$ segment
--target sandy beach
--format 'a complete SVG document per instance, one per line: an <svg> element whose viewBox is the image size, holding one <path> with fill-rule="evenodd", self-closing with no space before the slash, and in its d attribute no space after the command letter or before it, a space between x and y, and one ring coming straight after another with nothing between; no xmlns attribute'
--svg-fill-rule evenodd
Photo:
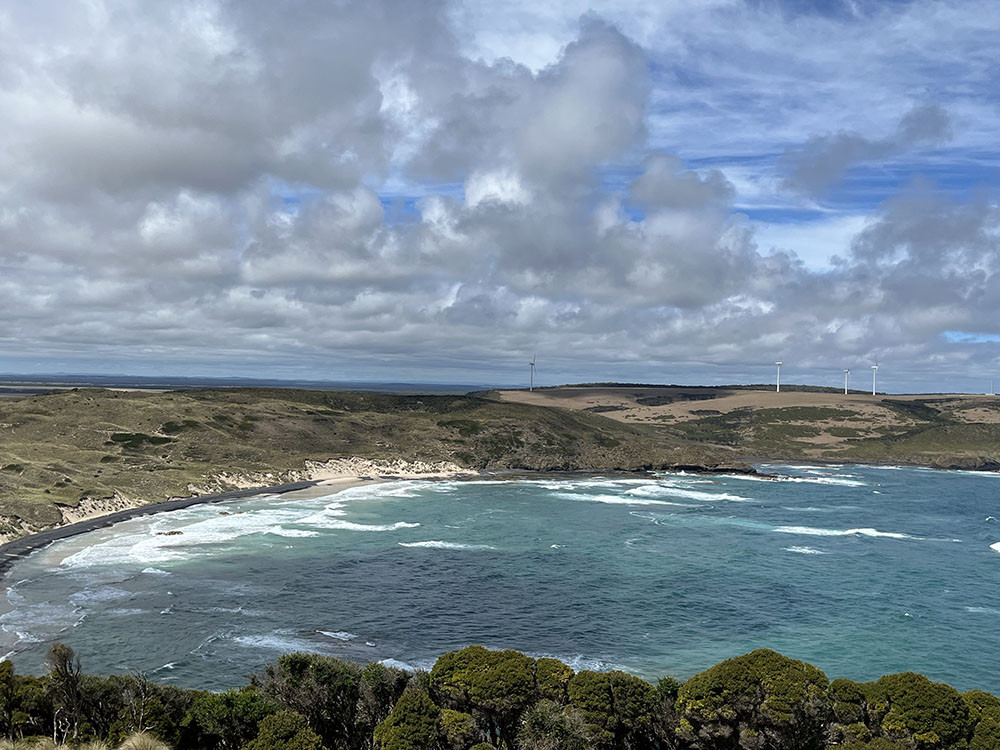
<svg viewBox="0 0 1000 750"><path fill-rule="evenodd" d="M141 503L117 494L113 497L83 502L76 508L68 508L63 511L64 524L18 538L0 545L0 577L4 576L18 560L57 541L138 517L177 510L200 504L228 502L263 495L280 495L286 497L310 498L333 494L352 487L404 479L441 479L469 475L469 471L448 461L435 463L375 460L353 457L324 461L307 461L304 468L294 474L303 477L295 481L274 485L253 485L259 478L222 474L220 480L238 488L231 491L201 494L150 503Z"/></svg>

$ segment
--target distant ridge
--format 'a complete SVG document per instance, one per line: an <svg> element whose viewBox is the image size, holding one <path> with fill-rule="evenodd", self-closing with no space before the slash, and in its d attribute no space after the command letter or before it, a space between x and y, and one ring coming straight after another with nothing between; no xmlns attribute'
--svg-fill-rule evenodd
<svg viewBox="0 0 1000 750"><path fill-rule="evenodd" d="M637 383L609 382L586 382L551 386L536 386L534 390L553 390L563 388L609 388L680 389L710 391L774 391L775 383L752 384L700 385ZM822 386L786 384L782 383L782 390L796 392L837 393L843 393L843 388ZM851 388L849 393L870 393L870 389L857 389Z"/></svg>
<svg viewBox="0 0 1000 750"><path fill-rule="evenodd" d="M472 391L487 390L498 386L483 384L396 382L367 381L363 380L334 381L298 380L271 378L95 375L57 373L34 375L0 374L0 394L5 392L9 395L31 395L70 388L115 388L157 390L184 390L210 388L293 388L307 390L362 392L397 394L462 394Z"/></svg>

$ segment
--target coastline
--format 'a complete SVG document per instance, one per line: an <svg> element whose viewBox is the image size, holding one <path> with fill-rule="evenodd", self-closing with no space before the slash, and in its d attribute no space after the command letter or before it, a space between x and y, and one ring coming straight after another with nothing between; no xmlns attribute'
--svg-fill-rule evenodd
<svg viewBox="0 0 1000 750"><path fill-rule="evenodd" d="M308 498L334 494L353 487L403 480L468 479L482 478L486 473L461 468L449 469L442 466L416 465L431 471L413 471L407 462L394 462L376 467L390 471L363 473L356 471L343 472L343 467L371 469L374 463L363 459L336 459L326 462L309 462L307 469L314 478L279 484L248 487L220 493L201 494L132 506L110 512L94 514L73 522L31 533L0 544L0 581L6 578L11 569L17 562L55 542L111 526L134 518L188 508L196 505L222 503L266 495ZM566 474L589 476L605 475L610 472L538 472L527 470L505 470L488 474L501 479L516 480L540 475Z"/></svg>
<svg viewBox="0 0 1000 750"><path fill-rule="evenodd" d="M77 521L31 533L0 544L0 580L5 579L13 566L22 559L56 542L140 517L183 509L197 505L222 503L267 495L275 495L303 499L335 494L354 487L397 481L413 480L468 479L481 478L484 474L476 471L464 470L460 472L442 472L414 473L403 471L397 474L336 474L315 479L303 480L275 485L244 488L226 492L176 498L124 508L120 510L92 515ZM508 475L500 474L501 478L513 480L533 476L536 472L513 471ZM596 475L591 472L580 472L587 475Z"/></svg>
<svg viewBox="0 0 1000 750"><path fill-rule="evenodd" d="M196 505L222 503L266 495L311 498L339 492L353 487L386 482L416 479L424 480L474 478L483 477L484 473L465 469L421 472L408 471L404 461L391 467L399 473L365 472L342 472L343 459L326 462L310 462L309 473L313 478L273 485L251 486L221 493L201 494L132 506L105 513L97 512L73 522L31 533L0 544L0 580L4 579L18 561L56 542L139 517L188 508ZM863 466L896 465L942 471L970 471L976 473L999 473L995 470L969 469L903 462L834 461L829 459L793 460L754 458L745 460L752 464L809 464L832 465L848 463ZM574 471L562 472L544 472L511 469L489 473L496 478L514 480L542 475L563 474L590 476L606 475L611 472ZM349 463L356 464L359 459L347 459ZM366 462L366 468L370 468L371 462Z"/></svg>
<svg viewBox="0 0 1000 750"><path fill-rule="evenodd" d="M321 486L333 486L332 480L304 480L270 487L249 488L208 495L196 495L145 504L91 517L68 524L28 534L0 545L0 579L5 578L13 565L25 557L55 542L112 525L138 517L187 508L199 504L221 503L269 494L281 495L308 490ZM362 480L358 478L357 485L377 480ZM344 489L354 484L338 487Z"/></svg>
<svg viewBox="0 0 1000 750"><path fill-rule="evenodd" d="M449 462L410 462L400 459L389 461L352 457L322 461L308 460L302 470L290 472L285 476L296 480L277 484L265 484L261 481L273 475L244 475L221 473L218 478L237 488L218 493L206 488L202 494L132 505L109 511L102 510L99 504L88 510L78 519L12 539L0 544L0 580L4 579L17 561L55 542L112 525L138 517L187 508L195 505L220 503L266 495L284 495L303 497L317 497L338 492L351 487L390 481L414 479L451 479L479 475Z"/></svg>

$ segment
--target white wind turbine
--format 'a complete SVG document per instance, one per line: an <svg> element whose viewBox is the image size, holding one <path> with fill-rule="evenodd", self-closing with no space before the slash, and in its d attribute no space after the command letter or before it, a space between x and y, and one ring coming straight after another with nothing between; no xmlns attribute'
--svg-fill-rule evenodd
<svg viewBox="0 0 1000 750"><path fill-rule="evenodd" d="M776 361L777 370L776 387L776 392L780 392L780 373L781 369L782 361Z"/></svg>
<svg viewBox="0 0 1000 750"><path fill-rule="evenodd" d="M876 394L877 376L878 366L877 362L870 367L873 371L873 386L872 395L875 396Z"/></svg>
<svg viewBox="0 0 1000 750"><path fill-rule="evenodd" d="M533 357L529 364L530 371L529 392L533 391L533 387L535 370L535 365L536 355L533 353Z"/></svg>
<svg viewBox="0 0 1000 750"><path fill-rule="evenodd" d="M850 369L844 369L845 378L844 385L844 392L846 396L849 391L848 384L849 386L849 379Z"/></svg>

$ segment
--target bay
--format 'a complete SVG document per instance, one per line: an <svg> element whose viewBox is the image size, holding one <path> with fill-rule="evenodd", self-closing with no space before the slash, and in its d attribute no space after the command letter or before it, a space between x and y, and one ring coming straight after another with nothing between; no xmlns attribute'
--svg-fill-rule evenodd
<svg viewBox="0 0 1000 750"><path fill-rule="evenodd" d="M0 647L21 671L41 673L45 651L56 640L72 645L89 673L141 671L160 681L196 688L223 689L239 685L287 650L313 651L363 662L375 660L427 669L439 654L473 643L558 657L578 669L620 668L650 679L669 674L683 679L726 658L764 646L812 663L833 676L867 679L910 669L960 688L1000 692L996 656L1000 649L1000 476L898 467L764 465L777 479L732 476L560 477L518 481L397 482L361 487L310 500L268 496L140 518L54 544L16 564L8 576L7 602L0 617Z"/></svg>

